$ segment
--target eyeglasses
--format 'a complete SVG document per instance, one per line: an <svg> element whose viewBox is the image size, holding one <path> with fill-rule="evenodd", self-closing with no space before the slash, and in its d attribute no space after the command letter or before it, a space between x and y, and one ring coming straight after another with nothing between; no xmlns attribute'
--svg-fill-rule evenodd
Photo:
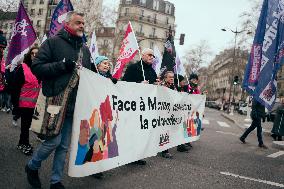
<svg viewBox="0 0 284 189"><path fill-rule="evenodd" d="M156 57L152 54L147 54L148 56L153 57L155 58Z"/></svg>

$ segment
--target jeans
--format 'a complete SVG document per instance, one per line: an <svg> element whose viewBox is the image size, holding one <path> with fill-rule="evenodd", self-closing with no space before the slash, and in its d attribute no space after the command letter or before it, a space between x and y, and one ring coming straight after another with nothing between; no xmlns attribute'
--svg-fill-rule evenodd
<svg viewBox="0 0 284 189"><path fill-rule="evenodd" d="M257 135L258 141L260 145L263 144L262 135L261 119L262 118L253 118L252 121L251 125L244 133L241 137L243 139L244 139L248 136L250 132L254 130L256 127L257 129Z"/></svg>
<svg viewBox="0 0 284 189"><path fill-rule="evenodd" d="M54 184L61 181L63 174L63 173L65 162L66 157L70 142L72 130L72 127L73 117L66 117L63 124L63 127L60 134L57 136L46 140L42 143L34 154L32 158L28 163L28 167L33 170L38 170L41 166L41 162L46 159L47 159L50 154L55 150L55 154L54 155L52 171L51 180L50 179L51 184Z"/></svg>

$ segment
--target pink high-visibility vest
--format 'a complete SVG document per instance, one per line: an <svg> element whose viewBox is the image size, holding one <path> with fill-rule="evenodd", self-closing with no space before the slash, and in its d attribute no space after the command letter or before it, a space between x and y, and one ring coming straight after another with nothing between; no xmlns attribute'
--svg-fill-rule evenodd
<svg viewBox="0 0 284 189"><path fill-rule="evenodd" d="M196 87L198 88L194 89L192 94L201 94L199 87ZM188 91L192 91L191 90L193 87L190 86L190 83L188 86Z"/></svg>
<svg viewBox="0 0 284 189"><path fill-rule="evenodd" d="M33 108L36 106L36 102L38 97L41 86L38 82L37 78L33 75L29 67L24 63L22 63L23 70L24 72L25 82L21 89L19 101L19 107L32 108Z"/></svg>

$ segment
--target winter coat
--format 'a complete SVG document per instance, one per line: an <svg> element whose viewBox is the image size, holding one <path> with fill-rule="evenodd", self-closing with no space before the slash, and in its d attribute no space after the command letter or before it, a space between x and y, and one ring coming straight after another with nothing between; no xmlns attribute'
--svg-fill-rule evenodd
<svg viewBox="0 0 284 189"><path fill-rule="evenodd" d="M49 97L56 96L66 88L70 79L72 75L72 70L67 70L66 62L77 61L80 49L82 48L83 55L82 62L82 66L96 72L96 69L94 65L91 61L91 55L88 48L84 45L81 37L72 36L65 29L61 29L56 36L48 39L42 44L36 57L31 66L32 71L37 78L42 81L42 89L43 95ZM71 92L67 105L67 114L73 114L77 92L78 86Z"/></svg>
<svg viewBox="0 0 284 189"><path fill-rule="evenodd" d="M281 136L284 136L284 104L283 104L277 108L276 112L276 116L274 122L273 127L271 132L274 134Z"/></svg>
<svg viewBox="0 0 284 189"><path fill-rule="evenodd" d="M264 117L265 117L265 108L262 104L255 100L253 100L252 105L251 118L254 119L260 119Z"/></svg>
<svg viewBox="0 0 284 189"><path fill-rule="evenodd" d="M125 72L124 76L122 80L124 81L141 83L144 79L143 77L143 73L141 63L141 61L139 61L135 63L128 66ZM155 70L153 69L151 64L149 65L142 61L143 69L144 67L145 80L148 80L149 82L149 84L154 84L152 83L156 82L157 76Z"/></svg>

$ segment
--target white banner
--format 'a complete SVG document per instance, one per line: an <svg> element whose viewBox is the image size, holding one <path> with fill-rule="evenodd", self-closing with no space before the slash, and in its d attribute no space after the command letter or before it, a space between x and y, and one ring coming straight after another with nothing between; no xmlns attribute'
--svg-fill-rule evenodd
<svg viewBox="0 0 284 189"><path fill-rule="evenodd" d="M68 175L74 177L81 177L108 170L141 159L153 156L162 151L184 143L198 140L200 136L201 124L205 106L205 96L201 95L190 95L171 90L166 87L146 84L120 81L116 84L113 84L110 79L105 78L88 70L85 69L80 72L80 80L74 116L69 167Z"/></svg>

